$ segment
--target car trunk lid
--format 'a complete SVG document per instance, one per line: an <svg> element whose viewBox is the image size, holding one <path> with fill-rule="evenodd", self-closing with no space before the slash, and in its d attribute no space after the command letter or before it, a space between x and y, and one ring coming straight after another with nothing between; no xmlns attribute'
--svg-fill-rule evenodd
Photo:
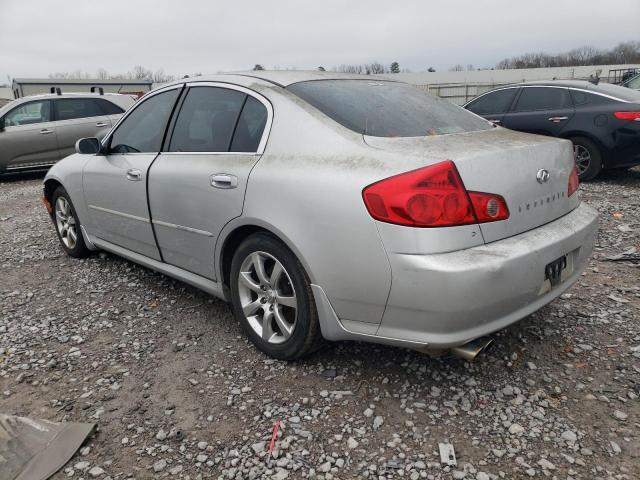
<svg viewBox="0 0 640 480"><path fill-rule="evenodd" d="M405 156L402 167L408 170L445 160L452 160L455 164L467 190L501 195L506 201L511 214L506 220L479 224L485 244L524 232L553 221L574 209L579 203L578 195L567 196L568 180L574 165L571 142L554 138L520 133L500 128L487 131L425 137L410 137L394 138L365 136L364 140L370 146Z"/></svg>

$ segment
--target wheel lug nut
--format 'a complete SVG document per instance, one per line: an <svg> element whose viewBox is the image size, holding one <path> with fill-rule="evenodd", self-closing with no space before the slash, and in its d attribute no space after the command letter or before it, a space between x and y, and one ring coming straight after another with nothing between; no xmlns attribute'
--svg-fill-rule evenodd
<svg viewBox="0 0 640 480"><path fill-rule="evenodd" d="M263 296L260 300L261 303L264 304L266 303L266 298L264 297Z"/></svg>

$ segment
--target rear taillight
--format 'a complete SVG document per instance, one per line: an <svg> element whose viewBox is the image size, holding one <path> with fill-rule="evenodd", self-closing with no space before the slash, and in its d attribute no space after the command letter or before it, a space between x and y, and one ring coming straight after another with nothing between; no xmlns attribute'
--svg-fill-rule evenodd
<svg viewBox="0 0 640 480"><path fill-rule="evenodd" d="M640 112L638 111L621 111L617 112L614 112L615 119L616 118L622 120L635 121L639 121L640 123Z"/></svg>
<svg viewBox="0 0 640 480"><path fill-rule="evenodd" d="M444 227L496 221L509 218L509 212L504 198L499 195L477 192L467 192L453 161L445 161L440 163L385 179L366 187L363 191L363 198L367 209L373 218L384 222L417 227Z"/></svg>
<svg viewBox="0 0 640 480"><path fill-rule="evenodd" d="M579 179L576 166L574 161L572 170L569 177L568 184L568 188L567 192L568 196L569 197L578 190L579 184Z"/></svg>

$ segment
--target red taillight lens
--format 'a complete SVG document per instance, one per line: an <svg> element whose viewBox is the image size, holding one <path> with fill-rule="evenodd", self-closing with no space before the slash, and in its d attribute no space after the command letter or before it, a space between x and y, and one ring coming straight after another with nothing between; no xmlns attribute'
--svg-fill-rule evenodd
<svg viewBox="0 0 640 480"><path fill-rule="evenodd" d="M640 112L636 111L621 111L619 112L614 112L615 119L616 118L621 120L636 121L640 121Z"/></svg>
<svg viewBox="0 0 640 480"><path fill-rule="evenodd" d="M385 179L363 189L363 199L370 214L377 220L402 225L418 227L443 227L501 220L510 217L506 203L502 197L498 195L475 192L467 192L453 161L445 161L440 163Z"/></svg>
<svg viewBox="0 0 640 480"><path fill-rule="evenodd" d="M569 197L578 190L579 184L579 179L576 166L574 162L574 164L572 170L569 177L568 184L568 189L567 193Z"/></svg>

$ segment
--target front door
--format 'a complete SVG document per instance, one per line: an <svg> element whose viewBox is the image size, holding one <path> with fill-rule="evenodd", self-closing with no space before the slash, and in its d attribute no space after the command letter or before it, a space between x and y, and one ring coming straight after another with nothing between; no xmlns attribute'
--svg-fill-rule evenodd
<svg viewBox="0 0 640 480"><path fill-rule="evenodd" d="M523 88L512 110L504 116L502 123L506 128L531 133L553 136L559 136L560 132L564 129L574 115L574 107L568 89L563 87L548 87L528 86Z"/></svg>
<svg viewBox="0 0 640 480"><path fill-rule="evenodd" d="M217 238L224 225L242 213L245 190L250 171L258 160L264 147L263 134L269 117L270 105L248 90L238 87L220 86L216 84L191 85L178 112L167 147L154 162L149 172L149 204L158 244L164 261L199 275L215 280L214 265L214 251Z"/></svg>
<svg viewBox="0 0 640 480"><path fill-rule="evenodd" d="M4 168L8 169L33 167L52 164L59 160L55 123L51 121L51 100L41 100L23 103L6 114L4 118L5 126L4 130L0 131L0 171Z"/></svg>
<svg viewBox="0 0 640 480"><path fill-rule="evenodd" d="M147 179L150 167L160 150L171 114L182 87L180 85L156 94L142 101L128 114L104 143L106 151L106 155L97 155L85 164L83 175L84 193L90 216L89 229L95 236L140 254L157 260L161 259L155 241L150 219L147 197Z"/></svg>
<svg viewBox="0 0 640 480"><path fill-rule="evenodd" d="M496 125L502 125L504 115L509 109L518 91L518 87L508 87L502 89L496 90L480 96L468 104L466 108L474 113L483 117Z"/></svg>

